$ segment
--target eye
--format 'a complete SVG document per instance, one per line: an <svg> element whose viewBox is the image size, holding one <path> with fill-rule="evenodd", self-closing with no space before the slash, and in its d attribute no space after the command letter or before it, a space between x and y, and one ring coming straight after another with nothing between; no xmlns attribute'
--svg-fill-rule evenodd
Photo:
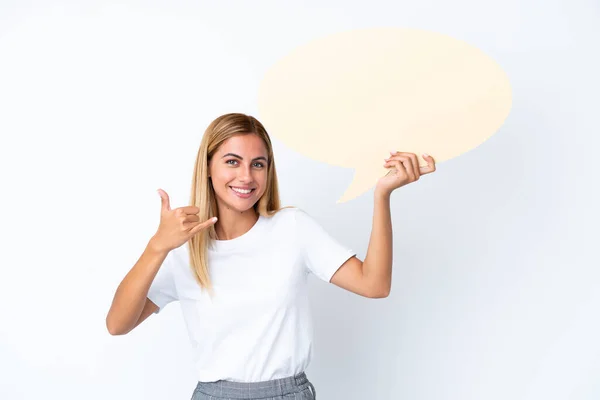
<svg viewBox="0 0 600 400"><path fill-rule="evenodd" d="M264 164L260 162L257 162L253 165L259 165L261 169L262 168L264 167ZM233 159L229 159L231 160L227 160L226 163L228 163L232 161L235 162L237 162L237 160Z"/></svg>

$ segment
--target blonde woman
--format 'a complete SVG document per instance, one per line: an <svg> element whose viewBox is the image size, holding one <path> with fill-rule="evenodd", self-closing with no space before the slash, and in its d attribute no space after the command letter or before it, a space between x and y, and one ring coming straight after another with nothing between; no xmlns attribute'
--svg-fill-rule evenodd
<svg viewBox="0 0 600 400"><path fill-rule="evenodd" d="M274 156L270 138L262 124L251 116L232 112L219 117L208 126L201 142L193 173L190 206L171 209L169 195L160 189L161 207L160 224L141 256L117 288L106 322L109 332L114 335L126 334L173 301L179 301L191 343L198 382L191 400L228 399L316 399L315 389L304 372L312 358L312 324L307 295L307 277L309 273L359 295L371 298L387 297L391 286L392 243L389 197L394 189L418 179L420 175L436 169L430 156L428 167L420 169L415 155L410 153L394 153L384 165L392 170L377 183L373 230L365 263L358 259L352 250L335 240L307 213L296 207L281 207Z"/></svg>

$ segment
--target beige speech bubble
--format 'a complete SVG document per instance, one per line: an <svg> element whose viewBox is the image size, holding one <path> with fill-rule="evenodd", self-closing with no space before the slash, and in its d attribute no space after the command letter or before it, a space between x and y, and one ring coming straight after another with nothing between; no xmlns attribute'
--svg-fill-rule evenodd
<svg viewBox="0 0 600 400"><path fill-rule="evenodd" d="M511 107L512 95L509 79L500 66L478 49L462 41L437 33L414 29L392 28L370 28L339 33L315 40L297 48L272 66L261 80L258 96L259 117L271 134L288 146L315 160L355 169L354 179L337 203L348 201L369 190L389 171L382 166L391 150L417 154L421 166L427 165L421 154L430 154L439 163L475 148L494 134L507 118Z"/></svg>

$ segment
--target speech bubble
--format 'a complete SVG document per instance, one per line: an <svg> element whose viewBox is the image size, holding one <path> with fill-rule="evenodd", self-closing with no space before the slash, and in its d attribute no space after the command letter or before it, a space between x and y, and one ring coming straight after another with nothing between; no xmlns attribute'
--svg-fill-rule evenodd
<svg viewBox="0 0 600 400"><path fill-rule="evenodd" d="M369 28L338 33L311 41L295 49L268 69L260 83L258 94L258 115L271 134L286 145L315 160L355 169L353 180L337 203L349 201L369 190L389 171L383 167L383 159L389 157L389 151L411 152L417 154L421 167L426 165L422 153L431 155L439 163L464 153L478 146L497 132L509 114L512 102L512 91L507 75L494 60L475 47L449 36L424 30L397 28Z"/></svg>

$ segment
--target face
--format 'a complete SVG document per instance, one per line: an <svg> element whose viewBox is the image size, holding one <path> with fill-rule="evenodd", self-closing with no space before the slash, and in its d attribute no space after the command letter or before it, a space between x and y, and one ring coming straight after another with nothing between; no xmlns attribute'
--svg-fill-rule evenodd
<svg viewBox="0 0 600 400"><path fill-rule="evenodd" d="M240 212L246 211L252 208L266 190L267 178L267 149L261 138L254 134L243 134L234 136L225 141L215 153L209 163L209 174L217 199L218 209L223 211L223 207ZM249 194L246 189L251 189Z"/></svg>

